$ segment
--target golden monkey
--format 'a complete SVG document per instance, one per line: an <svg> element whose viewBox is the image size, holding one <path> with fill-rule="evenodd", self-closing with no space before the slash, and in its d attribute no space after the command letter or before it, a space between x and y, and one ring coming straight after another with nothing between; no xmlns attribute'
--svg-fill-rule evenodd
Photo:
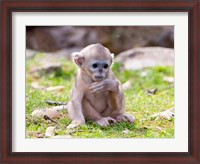
<svg viewBox="0 0 200 164"><path fill-rule="evenodd" d="M96 43L98 44L93 44L86 47L82 50L80 52L76 52L72 54L74 61L79 68L78 69L76 80L71 93L71 100L66 106L70 117L72 121L68 128L73 128L78 126L84 124L86 119L96 122L99 126L108 126L111 122L115 122L126 121L131 123L135 121L135 118L125 113L125 100L121 85L119 81L115 77L111 69L111 67L113 60L113 54L111 54L109 50L100 44Z"/></svg>

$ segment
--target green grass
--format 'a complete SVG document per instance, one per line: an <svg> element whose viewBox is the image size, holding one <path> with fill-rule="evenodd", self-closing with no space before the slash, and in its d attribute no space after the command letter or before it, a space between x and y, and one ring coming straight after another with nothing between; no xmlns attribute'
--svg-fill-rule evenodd
<svg viewBox="0 0 200 164"><path fill-rule="evenodd" d="M163 80L165 76L174 77L174 67L160 67L147 68L141 71L131 71L123 70L123 67L119 63L115 63L112 68L117 78L123 83L129 80L131 81L131 89L125 90L126 106L126 111L135 117L136 121L132 124L123 122L115 124L105 128L99 126L92 122L88 122L78 128L70 130L66 128L70 123L69 117L67 111L61 111L61 117L54 120L60 123L58 125L42 118L34 118L30 115L34 109L38 109L50 107L45 103L46 99L64 102L69 101L69 94L75 79L76 71L76 66L71 62L63 58L57 59L60 64L62 65L61 70L53 71L48 73L40 74L30 73L30 70L34 67L39 67L46 56L40 53L33 58L26 61L26 124L27 138L34 138L33 132L43 134L48 126L56 126L56 135L70 135L74 138L174 138L174 118L167 120L153 117L154 114L164 111L174 106L174 86ZM64 86L64 90L58 91L46 91L38 89L33 89L31 85L33 82L37 82L41 86L45 87L58 86ZM146 94L149 89L157 89L156 94ZM141 76L145 72L146 76Z"/></svg>

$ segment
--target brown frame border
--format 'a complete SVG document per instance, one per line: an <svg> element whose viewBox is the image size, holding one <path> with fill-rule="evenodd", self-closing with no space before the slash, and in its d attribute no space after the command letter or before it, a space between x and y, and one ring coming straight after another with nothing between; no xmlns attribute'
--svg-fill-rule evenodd
<svg viewBox="0 0 200 164"><path fill-rule="evenodd" d="M196 164L200 163L200 130L197 125L200 125L199 93L200 93L199 82L200 78L199 73L200 69L199 65L200 30L200 0L116 0L115 2L112 0L55 0L4 0L1 2L1 43L0 48L1 52L0 63L0 93L1 97L0 102L0 129L1 133L0 138L0 163L70 163L116 163L164 163L187 163ZM189 116L189 132L188 137L189 149L187 153L171 153L173 152L163 153L159 152L153 153L145 152L147 153L125 153L121 152L117 153L96 153L92 152L86 153L81 152L77 153L32 153L24 152L16 153L12 152L12 12L39 12L37 11L59 12L63 11L67 12L71 11L76 12L92 11L99 12L107 11L108 12L140 12L144 11L149 12L188 12L189 18L189 25L188 23L189 31L189 39L188 43L189 49L189 61L188 65L189 71L189 87L188 85L189 93L189 104L188 108Z"/></svg>

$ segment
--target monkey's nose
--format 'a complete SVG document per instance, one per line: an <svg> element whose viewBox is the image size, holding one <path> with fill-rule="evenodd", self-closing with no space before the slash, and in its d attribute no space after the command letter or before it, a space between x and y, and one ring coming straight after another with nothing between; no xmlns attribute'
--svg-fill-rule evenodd
<svg viewBox="0 0 200 164"><path fill-rule="evenodd" d="M101 68L99 71L99 73L102 73L103 72Z"/></svg>

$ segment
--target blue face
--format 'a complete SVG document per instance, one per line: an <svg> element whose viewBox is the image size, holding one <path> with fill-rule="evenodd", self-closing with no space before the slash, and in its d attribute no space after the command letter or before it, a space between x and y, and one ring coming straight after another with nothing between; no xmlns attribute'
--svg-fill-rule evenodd
<svg viewBox="0 0 200 164"><path fill-rule="evenodd" d="M97 81L101 81L105 78L106 74L108 71L110 67L110 65L108 61L94 60L95 61L91 61L89 65L89 70L92 74L94 80Z"/></svg>

